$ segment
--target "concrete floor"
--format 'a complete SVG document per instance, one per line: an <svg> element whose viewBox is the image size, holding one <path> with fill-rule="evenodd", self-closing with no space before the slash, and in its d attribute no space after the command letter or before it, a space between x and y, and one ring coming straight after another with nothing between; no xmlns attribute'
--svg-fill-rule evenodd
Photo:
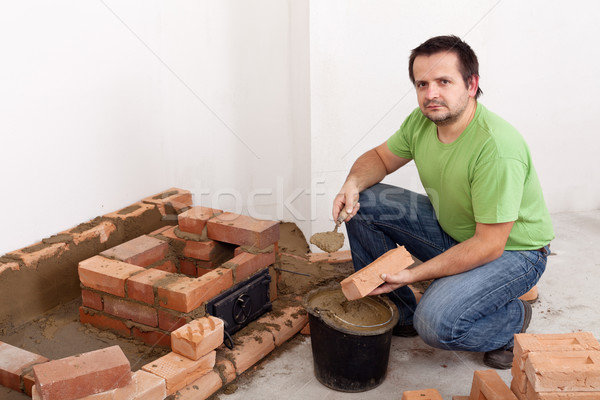
<svg viewBox="0 0 600 400"><path fill-rule="evenodd" d="M238 380L238 389L232 394L217 393L218 398L223 400L270 399L302 400L309 399L400 399L403 391L431 388L437 389L445 400L451 400L453 395L469 395L474 370L488 369L482 364L482 353L452 352L434 349L426 345L418 338L393 338L387 377L382 385L370 391L358 393L343 393L328 389L317 381L313 372L310 337L296 337L285 352L269 357L253 372ZM597 288L600 280L600 251L597 245L600 241L600 210L591 212L556 214L552 216L556 234L551 250L554 254L549 259L546 271L538 284L539 299L533 306L533 317L528 333L561 333L579 331L589 331L600 339L600 292ZM509 385L511 379L510 370L498 371L503 380Z"/></svg>

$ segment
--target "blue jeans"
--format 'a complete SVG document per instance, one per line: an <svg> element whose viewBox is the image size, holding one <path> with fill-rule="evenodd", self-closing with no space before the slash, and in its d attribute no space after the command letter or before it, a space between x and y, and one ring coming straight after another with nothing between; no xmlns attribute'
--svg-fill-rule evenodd
<svg viewBox="0 0 600 400"><path fill-rule="evenodd" d="M418 305L412 292L407 285L388 294L391 300L398 306L401 326L413 324L419 335L430 346L451 350L484 352L513 346L513 335L521 331L524 320L524 307L518 297L530 290L537 282L544 271L549 247L541 251L536 250L518 251L505 251L500 258L463 273L435 279L425 292ZM442 253L457 243L440 227L429 199L425 196L400 188L380 183L360 193L360 210L346 225L355 270L361 269L386 252L402 244L415 257L424 262Z"/></svg>

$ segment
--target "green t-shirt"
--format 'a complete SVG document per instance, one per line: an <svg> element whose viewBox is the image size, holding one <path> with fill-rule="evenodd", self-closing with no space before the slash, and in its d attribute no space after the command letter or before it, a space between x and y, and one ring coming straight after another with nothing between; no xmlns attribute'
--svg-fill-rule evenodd
<svg viewBox="0 0 600 400"><path fill-rule="evenodd" d="M439 141L435 124L425 117L418 107L409 115L400 128L387 142L388 148L397 156L415 161L421 181L434 208L441 228L460 243L474 235L476 222L489 224L515 221L506 245L506 250L534 250L546 245L554 238L552 223L543 196L540 184L530 156L529 148L522 137L514 127L478 103L474 118L458 139L447 145Z"/></svg>

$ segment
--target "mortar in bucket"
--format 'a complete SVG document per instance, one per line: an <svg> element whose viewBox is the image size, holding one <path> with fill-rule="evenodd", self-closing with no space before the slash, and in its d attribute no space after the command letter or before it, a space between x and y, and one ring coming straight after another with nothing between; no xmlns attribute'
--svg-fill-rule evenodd
<svg viewBox="0 0 600 400"><path fill-rule="evenodd" d="M307 293L303 300L303 305L309 314L314 370L315 376L319 382L332 389L344 392L360 392L372 389L380 385L386 376L392 337L392 330L398 321L399 315L396 307L386 296L371 296L351 301L347 301L339 285L320 288Z"/></svg>

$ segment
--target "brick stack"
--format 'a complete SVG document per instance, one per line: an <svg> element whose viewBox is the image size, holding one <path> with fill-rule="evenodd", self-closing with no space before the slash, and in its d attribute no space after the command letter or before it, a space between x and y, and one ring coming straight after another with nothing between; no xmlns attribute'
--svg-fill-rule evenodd
<svg viewBox="0 0 600 400"><path fill-rule="evenodd" d="M278 222L257 220L245 216L202 207L192 207L179 215L180 226L165 227L112 248L79 263L78 269L82 290L83 305L80 309L81 323L89 323L100 329L110 329L124 336L135 337L150 345L171 346L169 333L198 317L204 316L206 303L218 294L243 281L275 263L279 230ZM271 301L276 298L276 279L272 282Z"/></svg>
<svg viewBox="0 0 600 400"><path fill-rule="evenodd" d="M513 363L511 388L519 400L595 400L600 399L600 344L590 332L578 332L562 334L515 334L514 359Z"/></svg>

